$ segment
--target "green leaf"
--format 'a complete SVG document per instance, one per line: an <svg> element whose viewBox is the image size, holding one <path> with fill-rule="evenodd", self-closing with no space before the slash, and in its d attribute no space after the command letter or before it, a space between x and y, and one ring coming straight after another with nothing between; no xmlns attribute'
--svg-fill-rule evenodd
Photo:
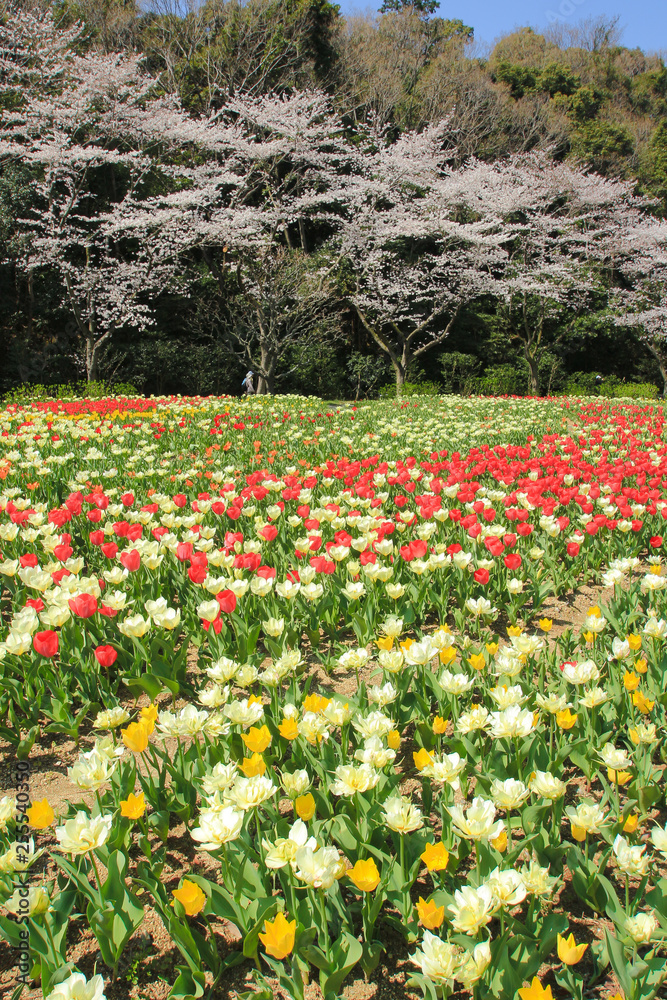
<svg viewBox="0 0 667 1000"><path fill-rule="evenodd" d="M243 943L243 955L257 962L257 956L259 944L259 934L263 929L264 921L273 917L276 913L278 909L278 901L274 898L264 898L264 899L252 901L256 905L252 907L254 923L251 925L246 925L248 928Z"/></svg>
<svg viewBox="0 0 667 1000"><path fill-rule="evenodd" d="M620 941L605 928L604 931L604 937L608 955L612 967L625 996L629 997L633 995L634 991L632 978L628 973L628 964L625 954L625 950Z"/></svg>
<svg viewBox="0 0 667 1000"><path fill-rule="evenodd" d="M205 973L201 970L193 970L184 965L177 968L179 974L169 993L169 998L174 998L174 1000L198 1000L204 995L205 985Z"/></svg>
<svg viewBox="0 0 667 1000"><path fill-rule="evenodd" d="M347 931L343 931L332 949L332 958L331 967L334 971L327 975L323 971L320 975L320 984L325 1000L337 1000L341 985L354 966L361 961L363 951L361 943Z"/></svg>
<svg viewBox="0 0 667 1000"><path fill-rule="evenodd" d="M39 726L35 725L29 731L26 737L20 740L16 749L16 755L18 759L22 761L27 759L34 745L36 739L40 731Z"/></svg>
<svg viewBox="0 0 667 1000"><path fill-rule="evenodd" d="M150 699L152 703L166 686L163 679L158 677L150 673L148 673L138 678L125 677L123 682L137 699L144 692Z"/></svg>

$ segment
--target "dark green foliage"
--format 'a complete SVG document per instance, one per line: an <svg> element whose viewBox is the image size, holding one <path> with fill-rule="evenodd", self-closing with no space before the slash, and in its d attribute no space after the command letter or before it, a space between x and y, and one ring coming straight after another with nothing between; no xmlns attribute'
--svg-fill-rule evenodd
<svg viewBox="0 0 667 1000"><path fill-rule="evenodd" d="M527 92L535 89L538 77L538 75L534 69L510 64L507 60L503 60L498 63L494 75L496 80L509 86L511 95L515 99L522 98Z"/></svg>
<svg viewBox="0 0 667 1000"><path fill-rule="evenodd" d="M611 166L634 151L632 139L624 127L611 122L596 120L584 124L573 133L572 140L572 151L577 157L591 165L597 172L606 173Z"/></svg>
<svg viewBox="0 0 667 1000"><path fill-rule="evenodd" d="M407 9L418 13L419 15L427 17L433 14L440 6L439 0L383 0L382 6L379 9L380 13L400 12Z"/></svg>

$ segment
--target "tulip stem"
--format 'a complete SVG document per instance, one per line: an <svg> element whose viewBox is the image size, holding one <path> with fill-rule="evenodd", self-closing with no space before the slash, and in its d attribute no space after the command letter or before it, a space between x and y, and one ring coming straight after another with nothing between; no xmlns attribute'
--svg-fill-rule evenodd
<svg viewBox="0 0 667 1000"><path fill-rule="evenodd" d="M92 852L89 852L89 858L95 873L96 886L98 894L101 901L101 883L98 869L95 860L94 856Z"/></svg>
<svg viewBox="0 0 667 1000"><path fill-rule="evenodd" d="M321 888L318 892L320 910L322 925L322 930L324 941L324 949L327 961L330 961L330 949L328 923L326 911L326 907L324 895L324 892Z"/></svg>
<svg viewBox="0 0 667 1000"><path fill-rule="evenodd" d="M53 953L54 963L57 965L61 959L56 948L50 923L48 913L45 916L44 923L49 943Z"/></svg>

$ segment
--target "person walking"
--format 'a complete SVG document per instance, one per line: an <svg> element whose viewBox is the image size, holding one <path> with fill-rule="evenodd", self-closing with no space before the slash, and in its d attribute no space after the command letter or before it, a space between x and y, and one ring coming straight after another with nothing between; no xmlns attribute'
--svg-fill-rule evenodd
<svg viewBox="0 0 667 1000"><path fill-rule="evenodd" d="M242 383L242 386L245 390L245 395L254 394L255 392L253 380L253 372L249 371L246 375Z"/></svg>

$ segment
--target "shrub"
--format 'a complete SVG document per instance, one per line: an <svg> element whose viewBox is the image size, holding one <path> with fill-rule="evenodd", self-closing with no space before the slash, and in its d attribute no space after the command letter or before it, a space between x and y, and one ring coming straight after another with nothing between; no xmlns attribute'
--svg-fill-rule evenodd
<svg viewBox="0 0 667 1000"><path fill-rule="evenodd" d="M470 395L474 390L476 382L476 374L480 365L480 360L474 355L455 351L442 354L439 360L443 380L444 392L465 395Z"/></svg>
<svg viewBox="0 0 667 1000"><path fill-rule="evenodd" d="M527 379L527 371L519 370L512 364L502 364L485 369L483 376L477 379L476 390L480 395L521 395L526 393L528 388Z"/></svg>
<svg viewBox="0 0 667 1000"><path fill-rule="evenodd" d="M4 394L3 399L5 403L23 404L38 401L68 398L77 398L98 399L112 396L135 396L139 394L137 388L129 383L117 383L113 384L102 381L80 382L74 384L64 384L46 385L27 383L14 387Z"/></svg>
<svg viewBox="0 0 667 1000"><path fill-rule="evenodd" d="M615 398L648 399L654 399L658 398L659 390L657 386L653 383L642 382L644 383L639 383L623 384L617 388L614 394Z"/></svg>
<svg viewBox="0 0 667 1000"><path fill-rule="evenodd" d="M401 397L428 396L435 396L441 394L441 388L437 383L430 381L426 381L417 383L405 382L400 393ZM391 398L395 398L397 394L395 386L392 384L381 387L379 391L379 397L384 399Z"/></svg>

